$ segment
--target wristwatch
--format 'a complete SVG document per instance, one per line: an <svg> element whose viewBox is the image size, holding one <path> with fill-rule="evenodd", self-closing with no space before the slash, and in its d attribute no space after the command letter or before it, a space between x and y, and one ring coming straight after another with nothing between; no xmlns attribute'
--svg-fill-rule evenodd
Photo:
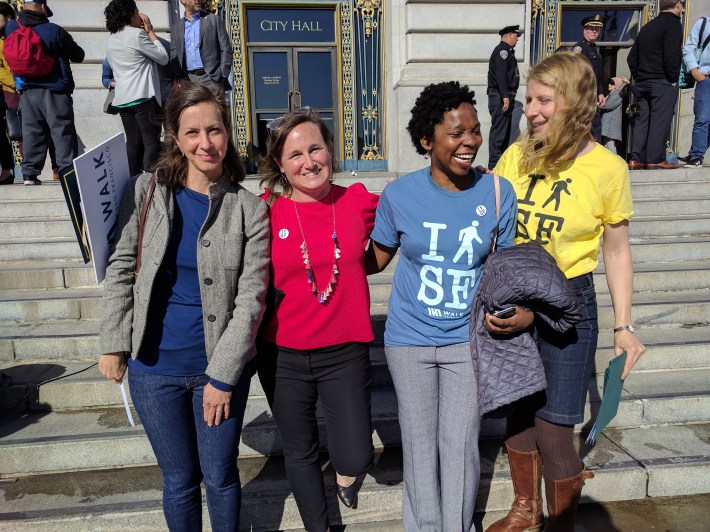
<svg viewBox="0 0 710 532"><path fill-rule="evenodd" d="M624 325L626 326L622 326L614 328L613 331L615 333L623 331L628 331L634 333L634 327L631 325Z"/></svg>

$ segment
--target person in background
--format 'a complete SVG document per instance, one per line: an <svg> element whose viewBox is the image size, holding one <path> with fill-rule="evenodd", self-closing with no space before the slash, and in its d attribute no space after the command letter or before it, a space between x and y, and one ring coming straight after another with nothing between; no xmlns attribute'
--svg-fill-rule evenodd
<svg viewBox="0 0 710 532"><path fill-rule="evenodd" d="M684 10L684 0L659 0L659 15L642 27L629 53L627 60L635 86L635 93L639 109L639 115L633 124L631 146L628 164L629 169L677 169L678 165L666 161L666 147L670 134L672 121L678 96L677 84L680 72L683 31L680 18Z"/></svg>
<svg viewBox="0 0 710 532"><path fill-rule="evenodd" d="M163 477L163 511L170 531L202 531L202 500L200 484L204 482L212 531L235 531L239 529L241 489L236 459L251 376L248 363L255 354L256 333L264 311L269 262L269 230L266 204L240 186L246 172L232 139L224 94L205 85L186 82L173 93L166 106L166 133L163 151L154 175L143 173L128 184L119 209L117 241L112 248L106 273L102 303L99 372L114 383L121 383L127 368L132 401L154 451ZM158 180L147 213L145 234L153 236L139 241L139 214L152 178ZM135 276L139 254L145 260Z"/></svg>
<svg viewBox="0 0 710 532"><path fill-rule="evenodd" d="M8 137L4 118L6 109L11 108L16 108L19 104L19 95L16 89L12 74L5 60L2 49L3 48L5 28L8 20L13 20L16 18L14 10L11 5L5 2L0 2L0 82L2 89L0 104L0 165L2 168L0 175L0 185L11 184L15 181L13 171L15 164L13 150L10 141Z"/></svg>
<svg viewBox="0 0 710 532"><path fill-rule="evenodd" d="M269 123L270 132L267 155L259 163L268 190L262 196L270 205L271 236L271 277L273 285L285 296L263 327L256 365L283 442L286 472L306 531L325 532L329 526L323 475L319 459L319 434L316 416L316 402L321 401L325 418L329 455L335 474L336 494L346 507L356 507L359 490L374 457L371 430L370 367L369 344L374 338L370 317L369 288L365 271L365 251L373 225L378 196L369 192L359 182L347 188L331 183L337 167L331 133L322 119L312 110L299 110Z"/></svg>
<svg viewBox="0 0 710 532"><path fill-rule="evenodd" d="M511 139L513 110L515 105L515 98L519 85L520 78L515 49L521 32L518 25L507 26L498 32L501 37L500 42L493 50L489 62L487 93L488 99L488 108L491 118L491 125L489 137L489 153L488 168L493 168L504 151L509 146Z"/></svg>
<svg viewBox="0 0 710 532"><path fill-rule="evenodd" d="M16 82L17 89L23 91L20 98L22 111L23 159L21 164L24 185L41 185L40 175L45 164L47 152L53 145L55 151L54 180L73 171L73 160L79 155L78 140L75 126L72 94L75 87L70 62L82 63L86 54L65 29L48 21L53 14L46 0L25 0L17 21L9 20L5 28L6 38L19 28L20 23L25 27L31 27L41 40L46 54L55 58L50 74L40 77L17 77Z"/></svg>
<svg viewBox="0 0 710 532"><path fill-rule="evenodd" d="M630 81L623 77L613 77L608 80L608 88L609 92L605 99L605 105L601 107L602 145L614 154L618 154L620 149L622 139L623 113L623 90Z"/></svg>
<svg viewBox="0 0 710 532"><path fill-rule="evenodd" d="M187 79L197 82L211 82L217 85L225 91L231 90L229 79L232 70L233 58L233 48L223 20L212 13L202 9L203 2L199 0L180 0L184 7L184 17L176 21L171 29L171 63L174 71L173 76L176 80Z"/></svg>
<svg viewBox="0 0 710 532"><path fill-rule="evenodd" d="M384 337L387 362L397 394L404 472L403 523L405 531L436 530L474 531L473 517L480 470L478 443L480 420L477 401L477 387L469 342L470 313L485 261L492 249L496 233L498 248L512 247L516 222L515 196L510 183L500 178L500 218L497 214L495 178L471 167L483 140L472 91L454 80L426 86L415 102L407 129L416 152L430 157L431 165L387 184L379 201L368 264L370 274L384 269L400 248L400 257L395 270ZM532 322L532 313L516 308L514 331L526 329Z"/></svg>
<svg viewBox="0 0 710 532"><path fill-rule="evenodd" d="M694 24L683 50L683 60L687 69L696 81L694 92L694 121L692 134L691 147L687 157L679 157L686 167L691 168L701 167L708 147L708 141L710 133L710 82L708 78L710 74L710 27L710 17L703 17Z"/></svg>
<svg viewBox="0 0 710 532"><path fill-rule="evenodd" d="M615 354L628 353L622 379L626 378L646 348L634 334L631 318L633 271L628 229L633 210L629 172L624 161L594 141L589 130L597 108L597 86L591 65L579 53L561 52L549 56L532 68L528 74L525 114L528 121L528 132L504 153L494 172L511 180L518 200L518 224L516 243L537 241L551 254L576 292L582 320L565 334L559 334L541 320L535 319L540 355L545 369L547 390L520 400L508 418L505 442L516 499L508 515L487 528L488 532L540 530L543 520L541 483L544 476L548 515L546 530L552 532L572 532L583 484L594 474L586 470L573 443L574 425L583 421L586 398L594 365L598 335L598 313L592 272L597 268L599 247L603 234L602 253L614 314L613 338ZM487 323L489 331L496 333L506 330L498 324Z"/></svg>
<svg viewBox="0 0 710 532"><path fill-rule="evenodd" d="M602 71L602 67L603 59L596 43L604 28L604 21L601 15L597 14L584 18L581 22L583 29L583 39L579 41L573 46L571 51L582 54L589 60L595 75L595 79L597 86L597 96L598 108L592 123L592 135L596 142L601 142L602 137L601 109L605 104L605 97L603 88Z"/></svg>
<svg viewBox="0 0 710 532"><path fill-rule="evenodd" d="M129 167L131 176L150 169L160 154L160 146L162 103L159 78L156 63L164 65L169 61L168 51L162 45L155 34L150 20L146 15L139 12L134 0L112 0L105 9L106 26L111 34L107 44L107 58L114 75L115 85L115 94L113 105L118 108L125 132Z"/></svg>

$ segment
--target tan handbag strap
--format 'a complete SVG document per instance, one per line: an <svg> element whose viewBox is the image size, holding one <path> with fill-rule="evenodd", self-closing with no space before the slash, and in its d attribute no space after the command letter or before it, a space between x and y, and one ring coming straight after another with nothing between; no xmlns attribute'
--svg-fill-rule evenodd
<svg viewBox="0 0 710 532"><path fill-rule="evenodd" d="M495 194L495 204L497 221L493 236L493 241L491 251L492 252L496 251L498 232L499 232L500 212L500 180L498 175L494 174L493 175Z"/></svg>
<svg viewBox="0 0 710 532"><path fill-rule="evenodd" d="M156 186L156 177L154 173L150 178L143 202L141 206L139 222L137 255L134 276L137 277L141 269L142 257L142 245L144 233L148 215L149 208Z"/></svg>

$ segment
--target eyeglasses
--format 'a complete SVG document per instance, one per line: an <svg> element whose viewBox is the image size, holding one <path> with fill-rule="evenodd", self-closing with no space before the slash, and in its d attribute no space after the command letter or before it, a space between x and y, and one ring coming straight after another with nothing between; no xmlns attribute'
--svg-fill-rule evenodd
<svg viewBox="0 0 710 532"><path fill-rule="evenodd" d="M609 78L607 82L609 86L610 85L614 85L614 86L616 85L615 81L611 78Z"/></svg>
<svg viewBox="0 0 710 532"><path fill-rule="evenodd" d="M308 106L303 106L288 112L284 115L276 118L272 120L266 124L267 133L271 134L281 126L286 118L295 115L307 115L311 113L311 108Z"/></svg>

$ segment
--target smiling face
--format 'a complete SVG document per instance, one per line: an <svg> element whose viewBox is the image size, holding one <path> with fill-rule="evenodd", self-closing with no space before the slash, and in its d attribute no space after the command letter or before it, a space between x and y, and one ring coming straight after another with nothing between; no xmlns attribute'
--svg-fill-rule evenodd
<svg viewBox="0 0 710 532"><path fill-rule="evenodd" d="M429 153L431 157L431 174L434 181L440 184L448 181L456 183L463 177L467 176L477 153L482 143L481 127L474 107L469 103L462 103L455 109L449 111L444 114L443 121L435 126L433 138L429 139L424 138L420 139L421 144Z"/></svg>
<svg viewBox="0 0 710 532"><path fill-rule="evenodd" d="M555 93L554 89L538 82L534 80L529 80L526 92L526 96L525 115L530 125L535 136L539 138L543 138L550 122L554 117L561 104L560 99Z"/></svg>
<svg viewBox="0 0 710 532"><path fill-rule="evenodd" d="M333 172L331 155L324 139L318 126L312 122L303 122L292 129L286 138L282 148L280 160L276 161L281 171L286 177L292 188L291 198L295 201L316 201L325 197L330 189L330 181Z"/></svg>
<svg viewBox="0 0 710 532"><path fill-rule="evenodd" d="M220 177L223 171L223 161L227 151L229 136L221 115L216 105L210 102L203 102L185 109L180 116L178 132L172 134L176 142L183 152L188 162L188 179L203 176L213 181Z"/></svg>

